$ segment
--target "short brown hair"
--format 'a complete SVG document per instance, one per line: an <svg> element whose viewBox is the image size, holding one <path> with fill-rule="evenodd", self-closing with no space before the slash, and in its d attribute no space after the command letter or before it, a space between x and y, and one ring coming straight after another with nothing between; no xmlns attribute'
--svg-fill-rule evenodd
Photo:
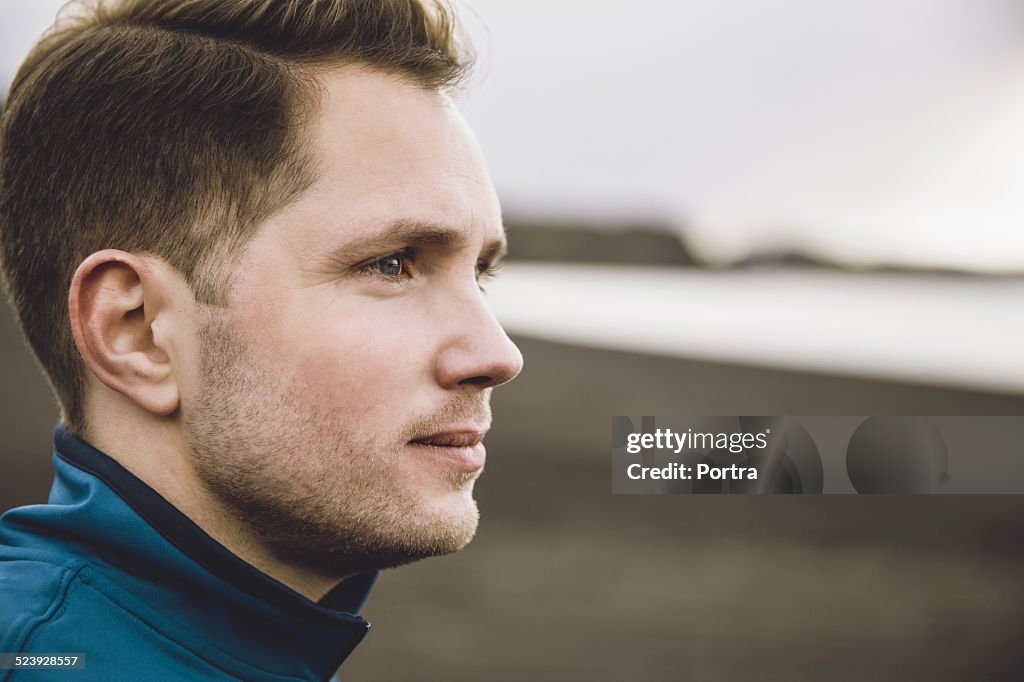
<svg viewBox="0 0 1024 682"><path fill-rule="evenodd" d="M33 49L14 80L0 126L0 256L8 292L23 329L63 409L65 423L73 432L84 429L85 367L73 341L66 299L76 267L91 253L107 248L157 255L182 272L200 302L221 303L226 262L252 235L259 224L311 185L314 174L302 144L304 105L316 100L316 68L351 63L402 76L431 89L444 89L458 82L469 61L455 34L452 13L440 0L99 0L76 5Z"/></svg>

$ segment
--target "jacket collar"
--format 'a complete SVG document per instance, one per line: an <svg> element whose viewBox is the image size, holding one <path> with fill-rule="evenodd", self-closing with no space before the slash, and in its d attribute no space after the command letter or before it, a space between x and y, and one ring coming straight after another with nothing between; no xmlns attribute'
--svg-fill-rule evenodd
<svg viewBox="0 0 1024 682"><path fill-rule="evenodd" d="M62 534L68 545L101 558L103 564L126 576L145 582L144 590L182 593L156 595L157 600L180 598L179 615L192 613L222 648L242 650L228 652L281 675L329 677L366 634L369 624L358 615L377 577L377 572L360 574L343 581L318 602L311 601L234 555L147 485L107 455L66 431L62 423L56 427L54 462L56 475L50 497L49 532Z"/></svg>

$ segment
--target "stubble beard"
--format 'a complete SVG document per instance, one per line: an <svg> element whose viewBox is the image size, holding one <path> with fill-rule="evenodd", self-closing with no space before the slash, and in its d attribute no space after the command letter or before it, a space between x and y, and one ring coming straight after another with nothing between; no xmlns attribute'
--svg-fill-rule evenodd
<svg viewBox="0 0 1024 682"><path fill-rule="evenodd" d="M198 480L245 533L281 562L327 577L340 578L356 573L399 566L421 559L456 552L473 539L480 517L471 495L475 475L451 473L441 481L451 488L450 494L464 496L457 509L432 509L419 492L400 485L397 476L405 442L398 437L391 444L335 423L320 405L302 397L296 386L282 386L280 381L246 353L244 344L224 318L213 317L200 329L202 386L193 408L182 413ZM430 432L432 423L441 426L462 416L477 415L488 407L476 401L455 403L407 427L410 433Z"/></svg>

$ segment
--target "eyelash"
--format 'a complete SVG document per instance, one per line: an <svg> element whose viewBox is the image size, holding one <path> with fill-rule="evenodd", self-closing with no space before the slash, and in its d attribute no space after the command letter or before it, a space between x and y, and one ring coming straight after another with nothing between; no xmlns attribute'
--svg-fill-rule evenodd
<svg viewBox="0 0 1024 682"><path fill-rule="evenodd" d="M414 266L420 253L414 248L407 248L384 256L361 266L360 271L379 280L400 285L407 283L410 277L410 266ZM477 264L477 281L483 291L484 284L495 277L502 267L502 263L480 260ZM378 268L384 262L398 257L401 265L401 272L396 275L388 275L380 272Z"/></svg>
<svg viewBox="0 0 1024 682"><path fill-rule="evenodd" d="M492 280L497 276L501 269L503 264L502 262L492 262L481 260L477 262L477 282L479 287L482 291L486 291L486 283Z"/></svg>

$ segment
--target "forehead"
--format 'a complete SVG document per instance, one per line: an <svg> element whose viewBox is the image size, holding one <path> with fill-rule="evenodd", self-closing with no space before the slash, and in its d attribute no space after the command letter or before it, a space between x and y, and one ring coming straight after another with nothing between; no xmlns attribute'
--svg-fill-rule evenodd
<svg viewBox="0 0 1024 682"><path fill-rule="evenodd" d="M323 93L318 112L308 127L307 140L317 179L305 196L294 205L291 238L304 240L354 236L400 220L436 225L479 234L486 243L502 236L500 207L478 146L470 130L447 95L415 85L397 77L370 70L345 67L321 73Z"/></svg>

